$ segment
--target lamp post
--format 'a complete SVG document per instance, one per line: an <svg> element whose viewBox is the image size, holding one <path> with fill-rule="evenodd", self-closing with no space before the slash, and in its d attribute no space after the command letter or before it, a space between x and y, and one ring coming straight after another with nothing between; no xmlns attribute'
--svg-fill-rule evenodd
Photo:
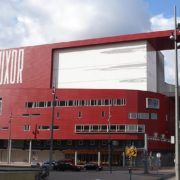
<svg viewBox="0 0 180 180"><path fill-rule="evenodd" d="M111 114L110 107L109 105L108 119L108 133L109 137L108 142L108 155L109 169L110 175L112 172L112 167L111 162L112 164L111 157L112 159L111 154L111 143L112 145L111 141L112 142L111 140L111 136L110 132L111 134L110 130L111 126L110 128L111 124L111 121L110 123Z"/></svg>
<svg viewBox="0 0 180 180"><path fill-rule="evenodd" d="M148 140L147 134L144 134L144 174L148 174L148 145L147 138Z"/></svg>
<svg viewBox="0 0 180 180"><path fill-rule="evenodd" d="M12 143L11 130L12 114L12 112L10 113L9 122L9 131L8 144L8 164L12 163L11 162L11 155Z"/></svg>
<svg viewBox="0 0 180 180"><path fill-rule="evenodd" d="M49 159L49 166L51 170L52 164L53 151L53 147L54 135L54 114L56 103L56 91L55 87L53 87L52 92L53 96L52 109L52 116L50 130L51 131L50 138L50 144Z"/></svg>
<svg viewBox="0 0 180 180"><path fill-rule="evenodd" d="M179 97L178 90L179 92L178 77L178 60L177 41L177 30L180 30L180 25L178 22L177 24L176 11L176 5L174 8L174 25L175 23L174 31L173 35L170 36L170 39L174 41L175 59L175 175L176 173L175 178L176 180L180 180L180 147L180 140L179 131L180 127L179 116Z"/></svg>

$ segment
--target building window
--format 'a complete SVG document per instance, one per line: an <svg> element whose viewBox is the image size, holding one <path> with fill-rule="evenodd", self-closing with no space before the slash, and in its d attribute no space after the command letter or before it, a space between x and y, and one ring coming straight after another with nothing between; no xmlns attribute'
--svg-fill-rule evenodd
<svg viewBox="0 0 180 180"><path fill-rule="evenodd" d="M107 105L105 106L111 105L118 106L122 106L126 105L126 99L122 98L123 99L99 99L83 100L65 100L59 101L55 100L55 106L59 106L57 107L64 106L70 107L68 106L102 106ZM52 101L41 101L37 102L26 102L25 105L26 108L43 108L52 107L53 103Z"/></svg>
<svg viewBox="0 0 180 180"><path fill-rule="evenodd" d="M133 125L135 124L131 125L126 125L126 132L133 133L138 132L137 129L137 125Z"/></svg>
<svg viewBox="0 0 180 180"><path fill-rule="evenodd" d="M78 112L78 118L81 118L82 116L82 112Z"/></svg>
<svg viewBox="0 0 180 180"><path fill-rule="evenodd" d="M130 119L137 119L137 113L130 113L128 114L129 118Z"/></svg>
<svg viewBox="0 0 180 180"><path fill-rule="evenodd" d="M116 125L110 125L110 131L112 132L116 132Z"/></svg>
<svg viewBox="0 0 180 180"><path fill-rule="evenodd" d="M47 107L52 107L52 105L51 101L48 101L47 103Z"/></svg>
<svg viewBox="0 0 180 180"><path fill-rule="evenodd" d="M157 113L151 113L150 115L151 119L156 120L157 120Z"/></svg>
<svg viewBox="0 0 180 180"><path fill-rule="evenodd" d="M53 127L54 130L58 130L59 128L59 126L55 125Z"/></svg>
<svg viewBox="0 0 180 180"><path fill-rule="evenodd" d="M105 99L105 105L109 105L109 100L107 99Z"/></svg>
<svg viewBox="0 0 180 180"><path fill-rule="evenodd" d="M6 126L4 127L2 127L1 130L8 130L10 128Z"/></svg>
<svg viewBox="0 0 180 180"><path fill-rule="evenodd" d="M117 131L120 132L125 132L125 125L118 125L118 127Z"/></svg>
<svg viewBox="0 0 180 180"><path fill-rule="evenodd" d="M89 132L90 130L90 126L89 125L85 125L84 128L84 129L85 132Z"/></svg>
<svg viewBox="0 0 180 180"><path fill-rule="evenodd" d="M101 113L101 117L105 117L105 111L102 111Z"/></svg>
<svg viewBox="0 0 180 180"><path fill-rule="evenodd" d="M45 107L45 102L39 102L39 107Z"/></svg>
<svg viewBox="0 0 180 180"><path fill-rule="evenodd" d="M159 109L160 105L159 99L155 98L146 98L146 108L155 109Z"/></svg>
<svg viewBox="0 0 180 180"><path fill-rule="evenodd" d="M41 125L37 127L39 128L37 129L42 130L50 130L50 126L42 125Z"/></svg>
<svg viewBox="0 0 180 180"><path fill-rule="evenodd" d="M23 117L33 117L40 116L40 114L38 113L34 113L32 114L22 114Z"/></svg>
<svg viewBox="0 0 180 180"><path fill-rule="evenodd" d="M30 131L30 125L24 125L23 130L26 131Z"/></svg>
<svg viewBox="0 0 180 180"><path fill-rule="evenodd" d="M138 125L138 132L140 133L144 133L145 131L145 126L143 125Z"/></svg>
<svg viewBox="0 0 180 180"><path fill-rule="evenodd" d="M66 105L65 101L60 101L60 106L65 106Z"/></svg>
<svg viewBox="0 0 180 180"><path fill-rule="evenodd" d="M103 132L107 132L108 130L107 129L107 125L101 125L101 130L99 131Z"/></svg>
<svg viewBox="0 0 180 180"><path fill-rule="evenodd" d="M138 113L138 119L149 119L149 113Z"/></svg>
<svg viewBox="0 0 180 180"><path fill-rule="evenodd" d="M81 132L82 130L82 126L80 125L76 125L75 128L76 133L77 132Z"/></svg>
<svg viewBox="0 0 180 180"><path fill-rule="evenodd" d="M99 125L92 125L92 127L91 131L96 132L100 131L99 130Z"/></svg>
<svg viewBox="0 0 180 180"><path fill-rule="evenodd" d="M145 125L141 124L140 125L138 124L114 124L110 126L111 131L109 132L114 133L144 133L145 131ZM75 133L108 133L108 127L107 123L106 125L95 124L97 125L87 124L89 125L85 124L87 125L76 125L75 128Z"/></svg>

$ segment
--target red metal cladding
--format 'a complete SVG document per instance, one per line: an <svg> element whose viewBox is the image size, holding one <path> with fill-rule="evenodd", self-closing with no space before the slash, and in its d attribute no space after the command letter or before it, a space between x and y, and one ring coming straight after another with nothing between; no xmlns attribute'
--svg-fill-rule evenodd
<svg viewBox="0 0 180 180"><path fill-rule="evenodd" d="M110 110L111 116L110 120L112 124L144 124L146 133L151 136L154 136L154 133L165 134L166 138L169 138L172 130L169 129L170 125L174 120L169 115L169 104L171 100L165 96L160 94L149 92L130 90L94 90L68 89L56 90L56 95L59 100L80 100L84 99L88 100L93 99L114 99L122 97L126 99L127 103L123 106L112 106ZM50 126L52 119L52 107L36 108L25 108L25 102L44 101L53 101L52 89L14 89L13 91L10 89L1 89L0 93L3 100L3 112L1 116L0 128L9 127L10 114L12 111L11 128L11 139L50 139L50 130L38 130L38 126L43 125ZM109 106L84 106L70 107L55 107L55 118L54 124L60 127L58 130L54 130L54 139L106 139L110 136L106 133L75 133L75 124L108 124ZM127 133L112 133L110 138L123 140L130 139L143 139L143 134ZM129 113L157 113L158 118L153 120L151 119L129 119ZM146 109L146 98L156 98L160 100L160 109ZM0 135L1 139L8 139L10 129L6 130L1 130ZM26 132L23 128L25 124L30 126L30 130ZM38 116L23 116L23 114L41 114ZM103 110L105 113L104 117L100 116ZM82 113L82 117L78 117L78 112ZM60 115L60 118L56 116L59 111Z"/></svg>

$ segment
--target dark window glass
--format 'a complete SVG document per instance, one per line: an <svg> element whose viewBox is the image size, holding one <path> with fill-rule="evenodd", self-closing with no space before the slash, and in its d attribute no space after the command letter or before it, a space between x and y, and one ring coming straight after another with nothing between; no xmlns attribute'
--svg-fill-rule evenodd
<svg viewBox="0 0 180 180"><path fill-rule="evenodd" d="M65 101L60 101L60 106L65 106Z"/></svg>
<svg viewBox="0 0 180 180"><path fill-rule="evenodd" d="M88 129L90 129L88 125L85 125L84 127L84 131L86 131L86 132L90 130Z"/></svg>
<svg viewBox="0 0 180 180"><path fill-rule="evenodd" d="M44 105L45 107L44 102L39 102L39 107L44 107Z"/></svg>
<svg viewBox="0 0 180 180"><path fill-rule="evenodd" d="M101 113L102 118L103 117L105 117L105 112L103 110Z"/></svg>
<svg viewBox="0 0 180 180"><path fill-rule="evenodd" d="M92 128L93 131L98 131L99 130L99 126L97 125L93 125Z"/></svg>
<svg viewBox="0 0 180 180"><path fill-rule="evenodd" d="M110 128L111 131L116 131L116 125L111 125Z"/></svg>
<svg viewBox="0 0 180 180"><path fill-rule="evenodd" d="M28 108L32 108L33 104L33 102L28 102Z"/></svg>
<svg viewBox="0 0 180 180"><path fill-rule="evenodd" d="M47 104L48 107L51 107L51 101L48 101Z"/></svg>
<svg viewBox="0 0 180 180"><path fill-rule="evenodd" d="M98 105L101 105L101 100L98 100Z"/></svg>
<svg viewBox="0 0 180 180"><path fill-rule="evenodd" d="M117 99L117 105L122 105L121 99Z"/></svg>
<svg viewBox="0 0 180 180"><path fill-rule="evenodd" d="M81 126L76 126L76 131L79 132L81 131Z"/></svg>
<svg viewBox="0 0 180 180"><path fill-rule="evenodd" d="M69 100L69 106L73 106L73 101L71 100Z"/></svg>
<svg viewBox="0 0 180 180"><path fill-rule="evenodd" d="M78 112L78 116L79 118L82 117L82 112Z"/></svg>
<svg viewBox="0 0 180 180"><path fill-rule="evenodd" d="M86 105L85 104L85 101L83 99L82 101L82 106Z"/></svg>
<svg viewBox="0 0 180 180"><path fill-rule="evenodd" d="M54 131L55 130L59 129L59 126L55 126L57 125L53 126Z"/></svg>
<svg viewBox="0 0 180 180"><path fill-rule="evenodd" d="M109 105L109 100L107 99L105 99L105 105Z"/></svg>
<svg viewBox="0 0 180 180"><path fill-rule="evenodd" d="M101 131L107 131L107 125L102 125L101 127Z"/></svg>

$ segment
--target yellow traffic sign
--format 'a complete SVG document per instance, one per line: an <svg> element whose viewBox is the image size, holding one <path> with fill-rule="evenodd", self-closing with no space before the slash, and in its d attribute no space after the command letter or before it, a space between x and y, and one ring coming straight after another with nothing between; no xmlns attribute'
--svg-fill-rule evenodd
<svg viewBox="0 0 180 180"><path fill-rule="evenodd" d="M125 150L125 155L129 157L136 157L137 155L137 148L133 146L129 147L126 147Z"/></svg>

